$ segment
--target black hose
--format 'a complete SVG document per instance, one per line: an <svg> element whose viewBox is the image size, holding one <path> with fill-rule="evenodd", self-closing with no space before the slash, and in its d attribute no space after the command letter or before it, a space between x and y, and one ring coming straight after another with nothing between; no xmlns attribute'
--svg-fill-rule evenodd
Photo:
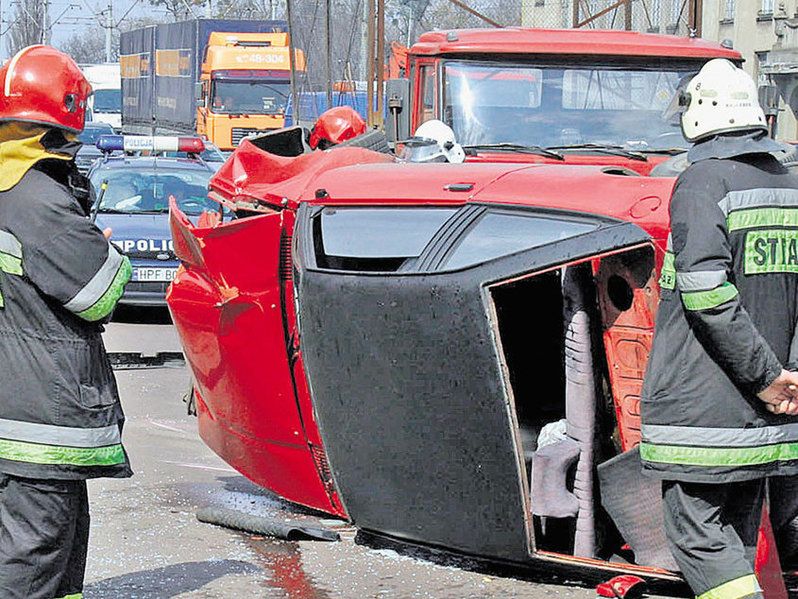
<svg viewBox="0 0 798 599"><path fill-rule="evenodd" d="M338 533L322 526L302 523L270 517L253 515L221 507L208 507L198 510L196 516L198 521L236 530L293 541L302 540L339 541L340 537Z"/></svg>

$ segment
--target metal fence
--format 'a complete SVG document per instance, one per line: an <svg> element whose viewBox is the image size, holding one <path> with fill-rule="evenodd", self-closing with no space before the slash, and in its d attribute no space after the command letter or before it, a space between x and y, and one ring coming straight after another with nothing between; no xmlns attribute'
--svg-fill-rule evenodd
<svg viewBox="0 0 798 599"><path fill-rule="evenodd" d="M386 52L390 55L390 42L396 41L409 47L424 30L522 25L527 27L627 29L636 31L686 35L700 27L700 17L696 17L698 0L385 0L385 26ZM327 55L336 80L363 81L366 77L368 0L292 0L294 41L307 53L310 85L322 84L328 63ZM330 9L331 38L328 49L325 30L327 5ZM275 11L278 15L286 16L284 0ZM276 0L264 1L271 8Z"/></svg>
<svg viewBox="0 0 798 599"><path fill-rule="evenodd" d="M521 20L526 26L565 28L579 27L603 29L623 29L644 32L686 35L700 28L700 16L696 0L524 0Z"/></svg>

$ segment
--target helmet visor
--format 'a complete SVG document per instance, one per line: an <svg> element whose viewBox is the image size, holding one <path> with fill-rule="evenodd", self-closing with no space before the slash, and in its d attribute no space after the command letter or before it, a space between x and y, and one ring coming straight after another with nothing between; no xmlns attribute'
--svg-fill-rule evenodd
<svg viewBox="0 0 798 599"><path fill-rule="evenodd" d="M681 116L686 110L690 102L690 96L687 90L688 85L698 72L692 72L680 78L677 84L669 103L663 111L662 116L663 121L679 126Z"/></svg>
<svg viewBox="0 0 798 599"><path fill-rule="evenodd" d="M400 160L411 162L421 162L446 161L446 156L439 144L433 139L418 137L413 137L398 144L397 155Z"/></svg>

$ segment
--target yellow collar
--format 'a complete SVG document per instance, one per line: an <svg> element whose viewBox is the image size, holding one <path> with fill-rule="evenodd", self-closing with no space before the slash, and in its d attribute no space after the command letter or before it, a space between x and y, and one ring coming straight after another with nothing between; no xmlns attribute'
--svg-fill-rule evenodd
<svg viewBox="0 0 798 599"><path fill-rule="evenodd" d="M24 123L11 122L0 125L0 192L7 191L15 186L33 166L41 160L48 159L71 160L72 156L51 151L45 148L42 143L42 138L49 130L48 128Z"/></svg>

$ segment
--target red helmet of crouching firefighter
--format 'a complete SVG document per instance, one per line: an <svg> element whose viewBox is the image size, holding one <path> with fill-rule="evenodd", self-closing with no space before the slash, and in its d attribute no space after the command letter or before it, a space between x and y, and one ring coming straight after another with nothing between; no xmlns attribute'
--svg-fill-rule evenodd
<svg viewBox="0 0 798 599"><path fill-rule="evenodd" d="M361 116L353 108L346 106L340 106L328 110L320 115L311 131L309 142L310 148L323 150L351 139L367 132L367 125Z"/></svg>
<svg viewBox="0 0 798 599"><path fill-rule="evenodd" d="M93 89L75 62L66 54L50 46L34 45L21 50L0 68L0 81L2 85L0 96L0 122L7 121L25 122L57 128L76 133L83 131L88 99Z"/></svg>

